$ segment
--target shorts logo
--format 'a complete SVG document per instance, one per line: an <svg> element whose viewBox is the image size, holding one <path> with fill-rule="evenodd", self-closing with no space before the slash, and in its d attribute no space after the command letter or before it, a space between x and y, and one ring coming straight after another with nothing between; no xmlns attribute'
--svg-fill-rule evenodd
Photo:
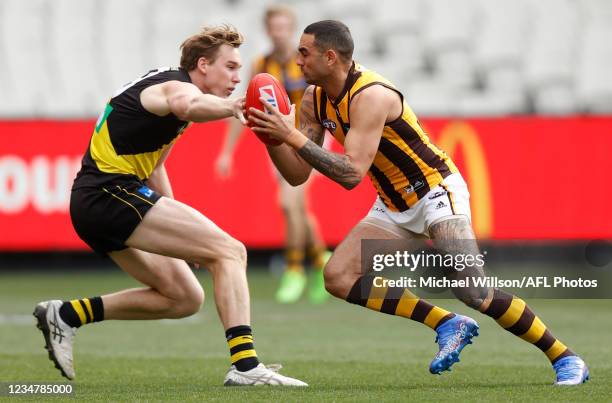
<svg viewBox="0 0 612 403"><path fill-rule="evenodd" d="M278 109L278 104L275 92L273 88L273 85L267 85L265 86L259 87L259 89L260 97L264 98L267 102L271 104L274 108Z"/></svg>
<svg viewBox="0 0 612 403"><path fill-rule="evenodd" d="M440 201L436 206L435 208L438 209L440 209L446 207L448 206L442 201Z"/></svg>
<svg viewBox="0 0 612 403"><path fill-rule="evenodd" d="M413 184L409 186L404 188L404 189L406 192L407 193L411 193L418 190L419 189L423 188L425 185L424 181L418 180Z"/></svg>
<svg viewBox="0 0 612 403"><path fill-rule="evenodd" d="M154 194L153 190L152 190L146 186L143 186L137 190L137 191L146 197L150 197Z"/></svg>
<svg viewBox="0 0 612 403"><path fill-rule="evenodd" d="M335 122L329 119L324 119L322 122L323 127L331 131L335 131L337 126Z"/></svg>
<svg viewBox="0 0 612 403"><path fill-rule="evenodd" d="M438 191L429 196L428 199L431 200L444 195L446 194L446 191Z"/></svg>

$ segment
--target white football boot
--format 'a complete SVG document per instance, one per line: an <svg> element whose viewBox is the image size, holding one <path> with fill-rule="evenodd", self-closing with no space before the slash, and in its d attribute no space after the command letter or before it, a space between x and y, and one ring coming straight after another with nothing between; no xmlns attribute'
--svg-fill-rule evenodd
<svg viewBox="0 0 612 403"><path fill-rule="evenodd" d="M232 364L225 377L224 386L253 386L266 385L289 386L296 386L303 387L308 386L308 384L299 380L281 375L277 372L283 367L279 364L273 364L266 366L261 363L258 366L248 371L240 372Z"/></svg>
<svg viewBox="0 0 612 403"><path fill-rule="evenodd" d="M37 320L37 326L42 332L45 339L45 346L49 355L49 359L55 363L55 367L61 371L62 375L70 380L74 379L75 375L73 364L73 339L76 332L76 328L72 328L61 319L59 314L59 310L63 302L58 300L40 302L36 306L33 314Z"/></svg>

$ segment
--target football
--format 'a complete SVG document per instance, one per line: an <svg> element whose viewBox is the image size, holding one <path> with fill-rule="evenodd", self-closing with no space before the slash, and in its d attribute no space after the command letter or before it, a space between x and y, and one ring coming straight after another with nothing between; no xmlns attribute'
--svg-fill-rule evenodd
<svg viewBox="0 0 612 403"><path fill-rule="evenodd" d="M248 119L248 111L250 107L265 111L264 107L259 98L265 99L282 113L287 115L290 111L290 104L287 93L281 83L272 75L265 73L261 73L255 75L251 80L247 89L245 105ZM270 138L267 134L255 133L260 140L266 144L271 145L281 145L280 141ZM249 128L253 125L249 122Z"/></svg>

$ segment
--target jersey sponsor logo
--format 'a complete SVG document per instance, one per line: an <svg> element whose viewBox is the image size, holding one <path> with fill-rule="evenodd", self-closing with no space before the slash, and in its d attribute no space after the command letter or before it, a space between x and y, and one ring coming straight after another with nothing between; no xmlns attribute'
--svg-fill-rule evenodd
<svg viewBox="0 0 612 403"><path fill-rule="evenodd" d="M146 186L142 186L142 187L138 189L138 192L142 194L146 197L150 197L154 194L153 190L152 190Z"/></svg>
<svg viewBox="0 0 612 403"><path fill-rule="evenodd" d="M424 187L425 185L425 183L421 180L417 180L413 184L409 186L404 188L404 189L406 192L407 193L411 193L416 191Z"/></svg>
<svg viewBox="0 0 612 403"><path fill-rule="evenodd" d="M324 119L322 122L323 127L328 130L333 131L335 131L337 126L335 122L329 119Z"/></svg>
<svg viewBox="0 0 612 403"><path fill-rule="evenodd" d="M438 191L428 196L429 201L430 200L431 200L444 195L448 192L444 191Z"/></svg>
<svg viewBox="0 0 612 403"><path fill-rule="evenodd" d="M259 87L259 89L260 97L264 98L267 102L271 104L274 108L278 109L278 103L275 92L273 86L274 85L267 85L265 86Z"/></svg>

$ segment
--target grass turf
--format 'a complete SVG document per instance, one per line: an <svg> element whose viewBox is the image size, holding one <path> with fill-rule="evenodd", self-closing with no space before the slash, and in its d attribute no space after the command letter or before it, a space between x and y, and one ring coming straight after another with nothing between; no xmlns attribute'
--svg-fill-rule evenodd
<svg viewBox="0 0 612 403"><path fill-rule="evenodd" d="M214 308L211 279L204 271L197 272L208 294L203 310L193 317L179 320L123 322L113 321L86 326L78 331L75 348L75 365L77 376L74 386L78 400L91 401L173 400L190 401L437 401L449 400L470 401L608 401L612 395L612 352L606 335L612 333L611 300L530 300L529 304L559 338L582 355L591 369L592 381L578 388L552 387L554 374L543 354L539 350L502 330L491 320L454 301L436 300L445 308L473 316L481 325L481 334L472 346L467 346L452 372L437 377L428 373L428 365L436 350L433 332L424 326L405 319L379 314L335 299L322 306L313 306L304 301L291 306L278 306L272 298L276 281L263 271L252 270L250 274L255 345L261 359L267 363L281 362L284 366L283 373L303 379L310 384L310 388L225 388L220 385L230 362L223 332ZM92 296L138 285L117 269L109 272L82 271L58 273L0 273L0 382L64 382L44 351L42 336L28 317L39 300Z"/></svg>

